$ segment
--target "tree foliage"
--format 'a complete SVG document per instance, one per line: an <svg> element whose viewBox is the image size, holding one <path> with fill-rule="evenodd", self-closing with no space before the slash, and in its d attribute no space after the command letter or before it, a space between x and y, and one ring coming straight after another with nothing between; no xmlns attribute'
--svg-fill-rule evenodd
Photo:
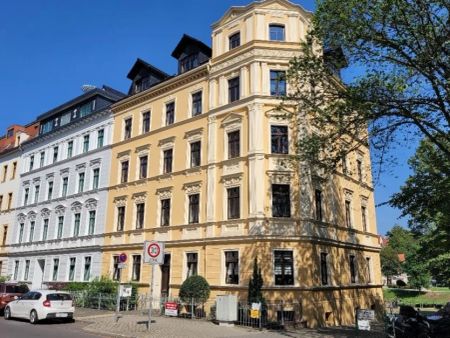
<svg viewBox="0 0 450 338"><path fill-rule="evenodd" d="M210 295L210 288L209 284L204 277L196 275L188 277L181 286L179 295L182 301L190 303L192 299L196 302L203 303L207 301Z"/></svg>
<svg viewBox="0 0 450 338"><path fill-rule="evenodd" d="M326 155L319 162L328 167L334 167L342 155L371 143L375 153L374 159L380 164L386 163L389 148L395 145L406 145L410 139L425 138L441 150L445 157L450 157L450 88L448 82L450 75L450 25L449 16L450 6L448 0L419 0L411 1L389 0L319 0L308 40L301 43L301 54L291 61L288 78L292 91L284 102L285 107L296 106L291 116L300 127L307 124L312 132L300 133L299 156L310 159L317 158L318 153ZM351 66L362 71L361 76L355 78L344 86L334 70L345 65L343 54ZM326 46L322 53L322 45Z"/></svg>
<svg viewBox="0 0 450 338"><path fill-rule="evenodd" d="M258 266L257 258L255 258L254 261L252 278L250 279L248 287L248 304L256 303L260 303L265 304L265 302L264 298L262 294L263 280L261 270Z"/></svg>

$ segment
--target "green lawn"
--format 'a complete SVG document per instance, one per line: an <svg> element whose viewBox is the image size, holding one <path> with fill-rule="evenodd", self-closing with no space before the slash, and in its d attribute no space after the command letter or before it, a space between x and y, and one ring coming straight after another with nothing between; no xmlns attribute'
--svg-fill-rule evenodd
<svg viewBox="0 0 450 338"><path fill-rule="evenodd" d="M422 305L427 305L444 304L450 301L450 288L432 288L432 291L426 292L422 292L414 290L394 289L389 289L383 288L384 297L385 301L391 301L397 298L401 304L413 305L413 306L421 304Z"/></svg>

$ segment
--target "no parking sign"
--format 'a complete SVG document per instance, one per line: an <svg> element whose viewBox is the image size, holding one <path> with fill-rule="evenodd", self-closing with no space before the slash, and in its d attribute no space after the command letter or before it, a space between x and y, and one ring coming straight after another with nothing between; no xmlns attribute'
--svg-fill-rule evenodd
<svg viewBox="0 0 450 338"><path fill-rule="evenodd" d="M164 242L149 241L145 241L144 244L144 263L146 263L154 265L159 265L164 263Z"/></svg>

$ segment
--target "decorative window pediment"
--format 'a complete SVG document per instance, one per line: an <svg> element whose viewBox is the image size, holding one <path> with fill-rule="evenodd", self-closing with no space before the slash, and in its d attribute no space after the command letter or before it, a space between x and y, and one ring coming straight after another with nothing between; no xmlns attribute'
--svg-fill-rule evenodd
<svg viewBox="0 0 450 338"><path fill-rule="evenodd" d="M65 213L66 207L62 205L57 205L59 206L55 207L55 214L59 215L63 215Z"/></svg>
<svg viewBox="0 0 450 338"><path fill-rule="evenodd" d="M123 196L118 196L114 198L114 204L118 207L125 206L127 202L127 195L121 195Z"/></svg>
<svg viewBox="0 0 450 338"><path fill-rule="evenodd" d="M156 190L156 193L159 197L159 199L167 199L172 197L172 193L173 187L167 187Z"/></svg>
<svg viewBox="0 0 450 338"><path fill-rule="evenodd" d="M132 198L135 204L145 203L146 202L147 194L146 192L139 192L141 193L136 193L132 195Z"/></svg>
<svg viewBox="0 0 450 338"><path fill-rule="evenodd" d="M233 187L238 186L241 184L242 180L242 174L232 174L234 175L230 175L222 176L222 177L221 181L225 187Z"/></svg>
<svg viewBox="0 0 450 338"><path fill-rule="evenodd" d="M288 172L272 171L268 171L268 174L270 178L272 184L291 184L292 174Z"/></svg>
<svg viewBox="0 0 450 338"><path fill-rule="evenodd" d="M98 203L97 199L92 198L87 200L86 200L84 204L85 207L89 210L95 210L97 207L97 203Z"/></svg>
<svg viewBox="0 0 450 338"><path fill-rule="evenodd" d="M101 163L101 159L100 158L96 158L98 159L91 160L89 164L89 166L93 168L97 168L100 167Z"/></svg>
<svg viewBox="0 0 450 338"><path fill-rule="evenodd" d="M198 181L194 182L190 182L183 185L183 190L185 190L187 194L195 194L200 193L202 184L202 181Z"/></svg>
<svg viewBox="0 0 450 338"><path fill-rule="evenodd" d="M192 141L201 139L203 132L203 128L198 128L193 130L185 132L184 139L187 139L189 143L190 142Z"/></svg>
<svg viewBox="0 0 450 338"><path fill-rule="evenodd" d="M27 214L27 218L31 221L35 221L37 213L36 215L36 212L32 211L31 211Z"/></svg>
<svg viewBox="0 0 450 338"><path fill-rule="evenodd" d="M82 208L82 204L79 202L75 202L71 204L71 210L76 213L80 212Z"/></svg>
<svg viewBox="0 0 450 338"><path fill-rule="evenodd" d="M21 213L17 216L17 220L20 222L24 222L26 219L26 215L22 213Z"/></svg>
<svg viewBox="0 0 450 338"><path fill-rule="evenodd" d="M239 114L235 113L230 113L222 120L221 127L226 129L228 130L240 128L240 127L242 123L243 116Z"/></svg>
<svg viewBox="0 0 450 338"><path fill-rule="evenodd" d="M175 138L175 136L171 137L169 137L161 140L158 142L158 146L162 148L170 148L174 146Z"/></svg>
<svg viewBox="0 0 450 338"><path fill-rule="evenodd" d="M51 212L50 209L46 208L45 208L43 209L42 209L40 213L43 218L47 218L49 217Z"/></svg>

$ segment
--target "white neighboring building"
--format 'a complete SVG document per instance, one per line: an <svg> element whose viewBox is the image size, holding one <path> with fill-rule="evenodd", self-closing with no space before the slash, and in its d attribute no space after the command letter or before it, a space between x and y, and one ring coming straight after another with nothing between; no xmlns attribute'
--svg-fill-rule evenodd
<svg viewBox="0 0 450 338"><path fill-rule="evenodd" d="M40 124L40 132L36 138L23 144L20 184L14 226L9 239L9 258L8 271L14 281L31 283L32 288L39 288L44 284L55 282L88 281L101 275L101 249L106 220L107 192L111 159L112 119L108 106L124 97L125 95L106 86L101 89L96 88L38 117Z"/></svg>
<svg viewBox="0 0 450 338"><path fill-rule="evenodd" d="M34 122L25 126L14 125L9 127L5 135L0 138L0 276L4 276L8 275L8 255L7 239L10 232L13 221L14 211L17 204L17 193L19 189L19 172L21 149L20 144L35 136L38 131L38 123Z"/></svg>

